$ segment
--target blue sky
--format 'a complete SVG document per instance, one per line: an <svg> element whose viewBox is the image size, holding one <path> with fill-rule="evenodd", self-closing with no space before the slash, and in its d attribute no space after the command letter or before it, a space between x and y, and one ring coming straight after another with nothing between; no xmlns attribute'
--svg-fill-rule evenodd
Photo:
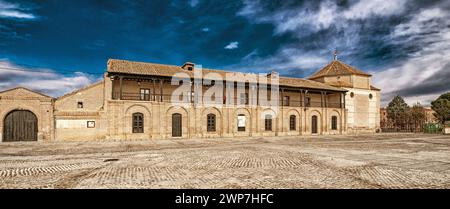
<svg viewBox="0 0 450 209"><path fill-rule="evenodd" d="M250 72L268 72L275 69L285 76L306 77L332 60L332 51L337 47L340 60L373 74L373 84L383 90L382 103L386 104L396 93L404 96L409 103L417 102L428 103L442 93L449 90L450 66L450 3L446 1L392 0L388 1L380 0L269 1L169 0L154 1L96 0L61 1L57 0L35 1L27 0L0 0L0 90L21 85L56 96L97 81L105 70L107 59L112 58L180 65L189 61L211 68ZM5 68L31 70L36 72L5 70Z"/></svg>

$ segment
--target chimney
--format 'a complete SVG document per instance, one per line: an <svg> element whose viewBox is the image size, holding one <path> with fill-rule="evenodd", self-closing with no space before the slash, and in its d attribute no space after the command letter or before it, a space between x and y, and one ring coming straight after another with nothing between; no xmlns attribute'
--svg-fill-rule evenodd
<svg viewBox="0 0 450 209"><path fill-rule="evenodd" d="M277 78L279 75L277 71L273 70L271 72L267 74L267 77L272 78L272 77Z"/></svg>
<svg viewBox="0 0 450 209"><path fill-rule="evenodd" d="M184 70L193 71L194 67L195 64L191 62L187 62L183 64L182 67Z"/></svg>

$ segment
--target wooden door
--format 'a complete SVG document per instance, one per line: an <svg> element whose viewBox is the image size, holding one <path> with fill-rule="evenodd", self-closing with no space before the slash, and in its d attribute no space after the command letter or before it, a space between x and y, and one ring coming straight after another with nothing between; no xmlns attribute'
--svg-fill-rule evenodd
<svg viewBox="0 0 450 209"><path fill-rule="evenodd" d="M37 118L32 112L25 110L16 110L11 112L5 117L4 124L4 134L3 141L7 142L22 141L37 141L38 127L38 123Z"/></svg>
<svg viewBox="0 0 450 209"><path fill-rule="evenodd" d="M312 116L311 126L312 130L313 135L314 134L317 134L318 132L318 123L317 116Z"/></svg>
<svg viewBox="0 0 450 209"><path fill-rule="evenodd" d="M182 115L177 113L176 113L172 115L172 137L181 137L182 135Z"/></svg>

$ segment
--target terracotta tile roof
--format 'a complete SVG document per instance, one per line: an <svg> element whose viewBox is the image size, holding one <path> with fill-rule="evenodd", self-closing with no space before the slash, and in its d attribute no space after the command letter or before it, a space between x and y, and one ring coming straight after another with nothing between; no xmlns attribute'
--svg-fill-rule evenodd
<svg viewBox="0 0 450 209"><path fill-rule="evenodd" d="M350 74L356 75L371 76L371 75L342 62L337 60L334 60L326 66L312 75L309 79L312 79L326 76L345 75L352 75Z"/></svg>
<svg viewBox="0 0 450 209"><path fill-rule="evenodd" d="M319 89L337 91L347 91L347 90L329 85L323 83L305 79L297 78L284 77L280 77L279 81L281 86L297 87L304 88Z"/></svg>
<svg viewBox="0 0 450 209"><path fill-rule="evenodd" d="M191 77L193 77L193 72L191 71L185 70L179 66L150 63L140 62L136 62L124 60L109 59L107 66L107 73L120 73L136 75L148 75L169 77L173 76L177 73L185 73ZM285 86L327 90L336 91L347 91L344 89L332 86L322 83L310 80L298 78L280 77L280 85ZM220 75L225 77L225 74L230 73L238 73L240 72L227 71L211 69L203 68L203 73L217 73Z"/></svg>

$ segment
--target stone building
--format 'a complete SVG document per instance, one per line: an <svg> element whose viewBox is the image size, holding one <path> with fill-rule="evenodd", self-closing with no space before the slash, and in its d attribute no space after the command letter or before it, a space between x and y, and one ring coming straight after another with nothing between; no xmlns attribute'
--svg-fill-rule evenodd
<svg viewBox="0 0 450 209"><path fill-rule="evenodd" d="M318 81L333 86L342 88L348 91L345 97L345 106L347 110L347 131L350 133L372 132L380 129L380 89L377 88L371 85L371 75L367 73L357 69L338 60L335 60L314 74L308 79Z"/></svg>
<svg viewBox="0 0 450 209"><path fill-rule="evenodd" d="M276 73L267 74L263 79L250 79L250 75L211 69L201 69L202 75L213 75L214 80L195 77L197 66L188 62L181 66L177 66L109 59L107 69L101 81L57 98L53 98L24 88L17 88L0 92L0 141L55 140L119 140L222 137L263 136L321 135L369 132L376 132L380 125L379 111L380 91L370 85L370 75L336 60L320 70L308 79L281 77ZM223 86L222 96L216 92L209 97L211 103L197 102L202 100L217 86ZM173 96L184 85L188 87L178 98ZM261 102L266 95L270 102L276 101L275 106ZM230 81L226 75L236 75L240 79ZM258 91L262 87L267 87L269 91Z"/></svg>

